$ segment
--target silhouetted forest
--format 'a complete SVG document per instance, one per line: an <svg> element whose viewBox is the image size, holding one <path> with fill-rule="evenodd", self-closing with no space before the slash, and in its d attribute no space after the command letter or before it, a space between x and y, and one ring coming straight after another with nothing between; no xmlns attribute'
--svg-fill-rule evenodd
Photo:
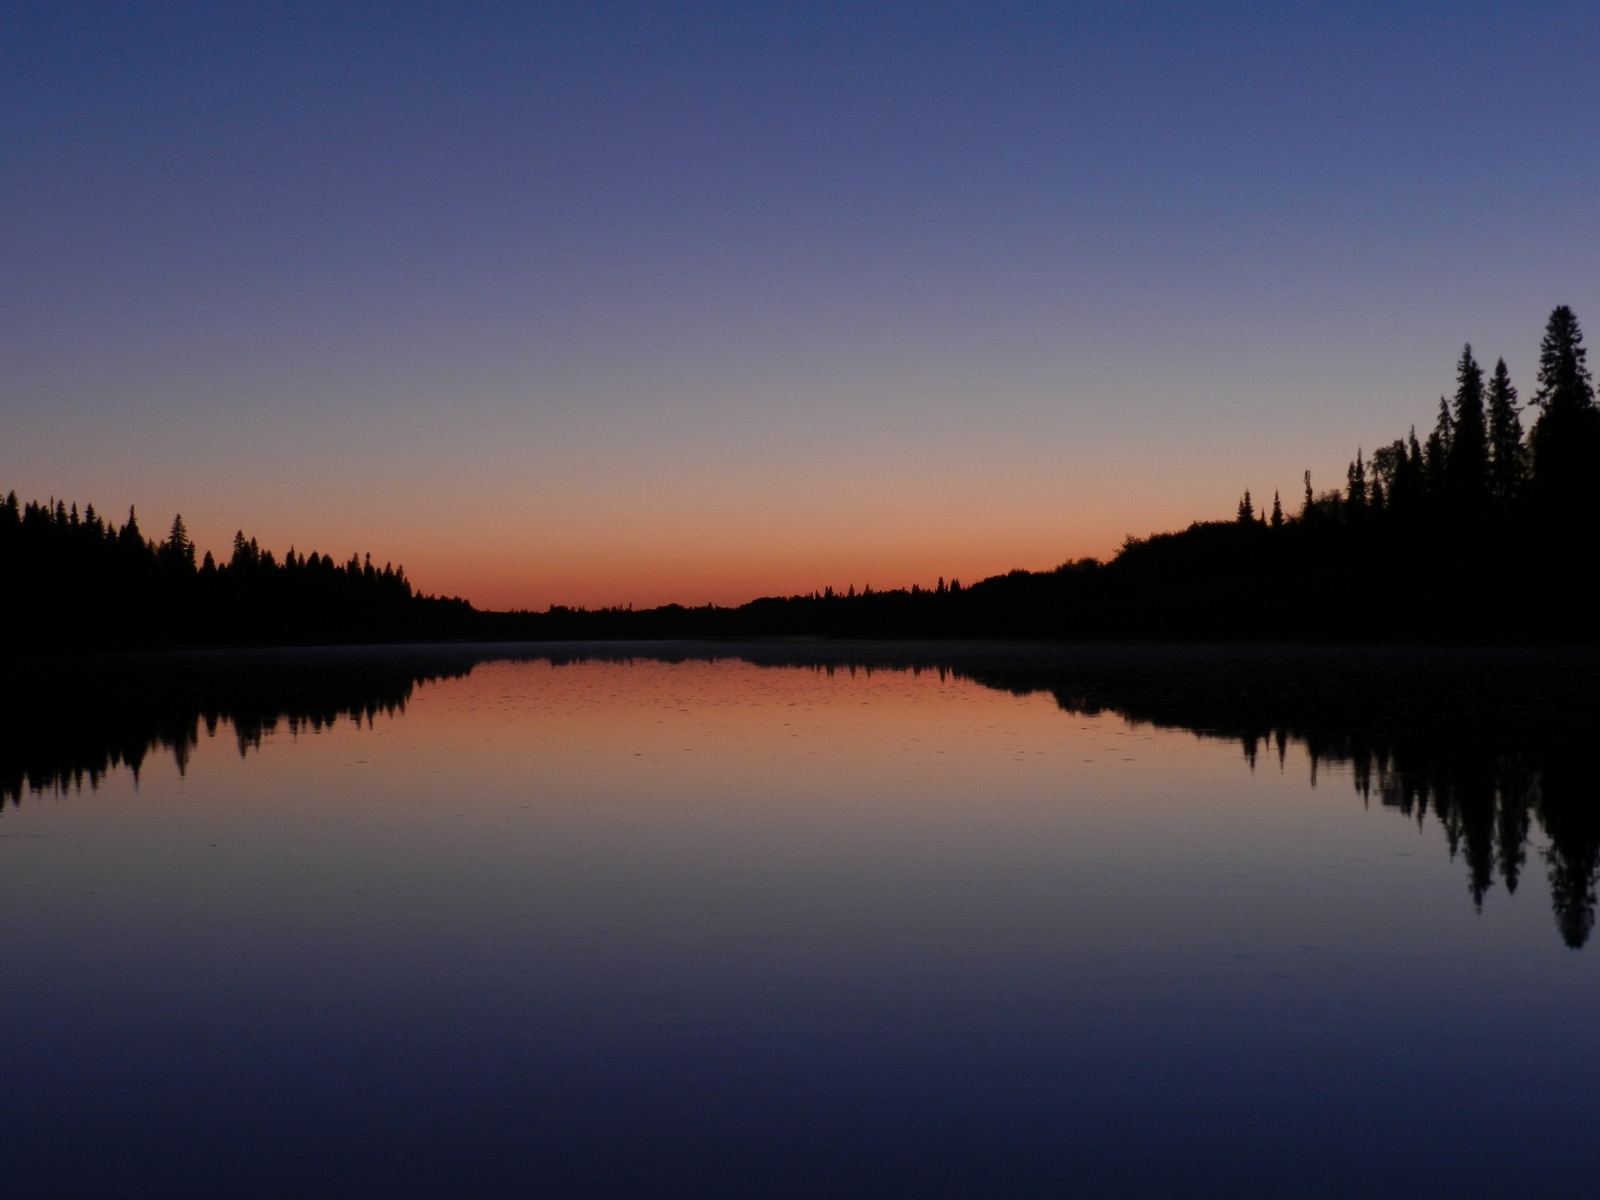
<svg viewBox="0 0 1600 1200"><path fill-rule="evenodd" d="M61 502L20 504L13 493L0 509L0 650L457 640L810 637L1116 640L1367 641L1478 643L1593 641L1600 572L1600 419L1578 319L1563 305L1551 312L1542 343L1534 393L1524 408L1502 358L1487 373L1468 345L1455 363L1455 393L1441 398L1432 428L1355 454L1340 488L1317 491L1308 471L1299 499L1261 504L1246 490L1233 517L1127 542L1111 561L1076 560L1042 573L1018 570L964 587L957 581L889 590L848 587L725 607L479 612L463 601L418 596L400 571L289 550L282 562L239 533L226 563L199 562L179 516L163 541L145 538L132 514L121 528Z"/></svg>
<svg viewBox="0 0 1600 1200"><path fill-rule="evenodd" d="M1286 505L1279 494L1260 506L1247 489L1232 519L1195 523L1183 531L1129 539L1112 561L1072 560L1049 572L1014 571L967 587L941 580L933 588L833 592L762 599L735 609L569 610L489 617L488 625L504 636L569 637L987 637L1105 640L1310 640L1487 643L1594 640L1600 571L1600 419L1578 320L1563 305L1550 314L1540 352L1536 390L1524 409L1502 358L1487 374L1467 345L1455 365L1455 394L1441 398L1433 428L1420 438L1415 430L1367 453L1358 448L1340 488L1317 492L1307 471L1302 496Z"/></svg>
<svg viewBox="0 0 1600 1200"><path fill-rule="evenodd" d="M1585 944L1593 930L1600 862L1600 784L1589 739L1600 725L1600 651L1520 649L1013 646L929 644L696 644L610 642L532 647L435 647L404 650L342 649L146 654L21 663L0 696L0 808L33 795L93 788L117 766L137 772L153 751L168 750L182 770L202 735L230 732L242 755L281 724L292 731L402 711L420 683L466 675L480 662L510 659L549 661L739 659L763 666L831 671L938 671L1019 695L1046 692L1068 713L1114 712L1134 722L1235 742L1255 769L1275 769L1293 744L1305 748L1313 778L1328 763L1347 767L1357 795L1425 825L1432 819L1467 870L1466 893L1478 905L1496 885L1514 893L1529 871L1544 871L1561 937L1574 948Z"/></svg>
<svg viewBox="0 0 1600 1200"><path fill-rule="evenodd" d="M462 636L473 611L465 601L418 596L401 570L353 557L345 563L314 552L308 556L290 549L281 561L239 532L227 561L219 564L208 551L200 562L180 514L163 541L145 537L133 511L119 528L88 506L82 513L63 502L20 504L14 492L0 502L0 647L25 651L56 649L82 650L193 645L255 645L428 640Z"/></svg>

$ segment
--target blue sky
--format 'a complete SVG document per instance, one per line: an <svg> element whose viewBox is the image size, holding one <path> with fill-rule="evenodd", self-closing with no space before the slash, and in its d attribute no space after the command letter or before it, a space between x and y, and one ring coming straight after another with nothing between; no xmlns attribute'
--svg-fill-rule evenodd
<svg viewBox="0 0 1600 1200"><path fill-rule="evenodd" d="M723 599L834 584L927 582L1110 552L1123 537L1230 512L1241 488L1297 494L1302 469L1331 486L1354 451L1428 421L1462 343L1507 360L1526 395L1544 315L1559 302L1596 315L1600 10L1577 5L787 5L393 6L49 6L0 16L0 487L139 509L157 526L180 508L205 547L244 527L268 542L404 561L422 585L495 605Z"/></svg>

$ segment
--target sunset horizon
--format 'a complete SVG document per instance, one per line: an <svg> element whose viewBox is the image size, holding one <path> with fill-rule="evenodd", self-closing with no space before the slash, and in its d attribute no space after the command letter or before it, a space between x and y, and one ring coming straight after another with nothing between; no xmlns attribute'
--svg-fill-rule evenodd
<svg viewBox="0 0 1600 1200"><path fill-rule="evenodd" d="M220 553L240 528L267 546L402 561L420 588L492 608L721 602L835 586L895 587L1112 555L1124 540L1228 515L1241 492L1298 494L1302 472L1333 488L1356 449L1428 422L1463 341L1507 360L1518 387L1532 391L1539 316L1557 302L1600 313L1600 251L1571 232L1598 187L1591 99L1563 87L1597 32L1577 9L1521 21L1508 10L1319 11L1277 21L1262 13L1012 5L924 22L912 8L841 11L821 23L781 6L636 12L623 27L562 8L457 17L422 7L378 37L353 10L324 19L215 12L12 14L5 39L11 175L0 300L0 486L164 521L181 511L199 545Z"/></svg>
<svg viewBox="0 0 1600 1200"><path fill-rule="evenodd" d="M66 1200L1039 1200L1369 1200L1600 1194L1600 937L1600 359L1600 4L1549 2L686 0L208 4L58 2L0 8L0 1000L1 1195Z"/></svg>

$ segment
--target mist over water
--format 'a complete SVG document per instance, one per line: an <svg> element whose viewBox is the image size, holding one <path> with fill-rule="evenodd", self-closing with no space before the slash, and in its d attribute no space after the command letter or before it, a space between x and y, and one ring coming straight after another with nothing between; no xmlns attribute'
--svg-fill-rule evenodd
<svg viewBox="0 0 1600 1200"><path fill-rule="evenodd" d="M1228 1195L1575 1194L1592 1186L1596 1028L1594 789L1582 739L1596 712L1591 662L1572 653L691 646L480 648L152 657L85 663L32 680L0 743L0 1102L9 1114L8 1186L19 1195Z"/></svg>

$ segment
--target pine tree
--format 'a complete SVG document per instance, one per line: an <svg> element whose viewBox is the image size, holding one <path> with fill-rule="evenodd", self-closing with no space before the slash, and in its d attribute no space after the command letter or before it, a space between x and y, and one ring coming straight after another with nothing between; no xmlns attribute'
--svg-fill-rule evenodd
<svg viewBox="0 0 1600 1200"><path fill-rule="evenodd" d="M1523 429L1517 404L1518 392L1511 383L1505 361L1500 358L1488 385L1488 438L1490 454L1490 493L1500 504L1510 504L1520 494L1527 475L1527 449L1523 441Z"/></svg>
<svg viewBox="0 0 1600 1200"><path fill-rule="evenodd" d="M1446 492L1447 466L1453 434L1453 420L1447 400L1442 395L1439 400L1439 410L1434 430L1429 434L1422 452L1422 460L1426 485L1430 498L1436 501L1442 499Z"/></svg>
<svg viewBox="0 0 1600 1200"><path fill-rule="evenodd" d="M1569 307L1562 305L1552 311L1541 347L1538 376L1539 388L1531 402L1547 415L1553 411L1560 413L1593 407L1594 397L1591 375L1586 366L1586 351L1575 315Z"/></svg>
<svg viewBox="0 0 1600 1200"><path fill-rule="evenodd" d="M181 514L177 514L174 519L167 541L160 546L159 556L169 567L191 571L195 569L195 548L187 533Z"/></svg>
<svg viewBox="0 0 1600 1200"><path fill-rule="evenodd" d="M1282 529L1284 522L1284 517L1279 494L1275 489L1273 505L1270 520L1270 524L1273 529Z"/></svg>
<svg viewBox="0 0 1600 1200"><path fill-rule="evenodd" d="M1246 489L1239 503L1237 511L1237 521L1241 524L1253 522L1254 518L1254 509L1250 491Z"/></svg>
<svg viewBox="0 0 1600 1200"><path fill-rule="evenodd" d="M1484 407L1483 371L1474 359L1469 343L1464 348L1457 365L1458 386L1451 415L1446 467L1446 486L1452 506L1459 512L1468 514L1480 511L1488 494L1489 452Z"/></svg>
<svg viewBox="0 0 1600 1200"><path fill-rule="evenodd" d="M1537 391L1531 402L1541 410L1530 434L1533 488L1550 510L1589 506L1586 491L1595 467L1600 440L1600 413L1595 409L1594 393L1578 322L1570 307L1562 305L1552 311L1541 347Z"/></svg>

